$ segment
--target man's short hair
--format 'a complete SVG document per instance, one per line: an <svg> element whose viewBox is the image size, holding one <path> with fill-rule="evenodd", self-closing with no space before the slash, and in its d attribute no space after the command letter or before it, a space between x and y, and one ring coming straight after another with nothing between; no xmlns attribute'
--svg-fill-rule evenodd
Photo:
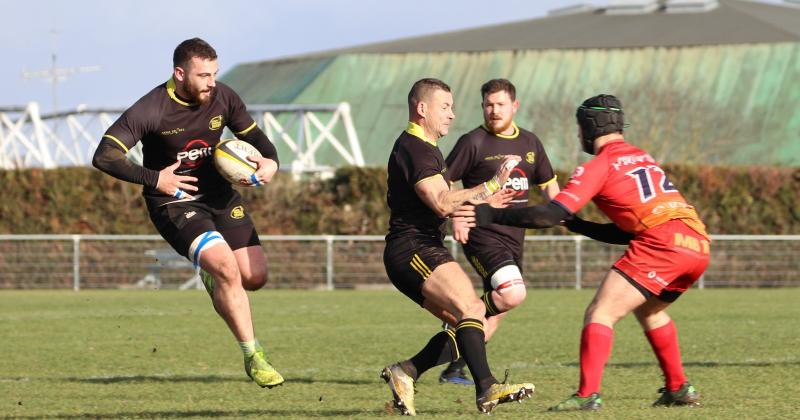
<svg viewBox="0 0 800 420"><path fill-rule="evenodd" d="M484 100L487 95L492 94L497 92L506 91L512 101L516 100L516 90L514 85L507 79L500 78L490 80L483 84L481 88L481 100Z"/></svg>
<svg viewBox="0 0 800 420"><path fill-rule="evenodd" d="M430 95L434 91L438 89L442 90L446 92L451 92L451 88L444 82L438 79L432 78L424 78L415 82L408 94L408 105L410 110L416 109L416 106Z"/></svg>
<svg viewBox="0 0 800 420"><path fill-rule="evenodd" d="M216 50L205 41L196 37L182 42L176 47L173 56L173 63L174 67L181 67L185 68L188 63L194 57L198 57L202 59L215 60L217 59Z"/></svg>

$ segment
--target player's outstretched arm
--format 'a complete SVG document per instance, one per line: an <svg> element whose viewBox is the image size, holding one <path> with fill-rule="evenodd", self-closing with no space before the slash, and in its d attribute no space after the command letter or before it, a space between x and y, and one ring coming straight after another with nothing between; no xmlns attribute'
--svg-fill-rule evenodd
<svg viewBox="0 0 800 420"><path fill-rule="evenodd" d="M552 201L546 204L528 207L510 209L506 208L501 209L492 207L487 204L481 204L475 207L476 219L477 226L487 225L493 223L517 227L530 228L545 228L557 225L562 220L569 217L570 213L561 206Z"/></svg>
<svg viewBox="0 0 800 420"><path fill-rule="evenodd" d="M494 194L502 191L502 187L510 175L511 171L519 160L519 156L507 155L494 177L488 181L469 189L451 190L442 176L434 176L419 182L414 188L422 201L427 205L440 217L448 217L459 207L467 201L476 202L481 202Z"/></svg>
<svg viewBox="0 0 800 420"><path fill-rule="evenodd" d="M571 231L588 237L598 241L613 244L627 245L634 237L634 235L621 229L614 223L601 224L584 220L575 215L570 219L565 221L564 225Z"/></svg>

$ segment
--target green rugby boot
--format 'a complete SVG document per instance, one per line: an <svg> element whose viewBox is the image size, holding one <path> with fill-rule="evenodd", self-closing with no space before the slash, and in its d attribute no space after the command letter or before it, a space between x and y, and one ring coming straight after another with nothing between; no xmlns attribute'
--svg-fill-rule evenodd
<svg viewBox="0 0 800 420"><path fill-rule="evenodd" d="M400 411L402 415L415 416L416 412L414 403L415 383L412 377L405 373L399 364L396 363L385 367L382 371L380 376L388 384L393 396L393 405Z"/></svg>
<svg viewBox="0 0 800 420"><path fill-rule="evenodd" d="M200 272L200 277L207 293L213 298L213 294L215 285L215 280L212 275L205 271L201 269Z"/></svg>
<svg viewBox="0 0 800 420"><path fill-rule="evenodd" d="M654 407L664 406L668 407L673 406L686 406L690 407L699 406L700 393L689 382L685 382L677 391L668 391L666 388L662 388L658 391L662 394L659 399L653 403Z"/></svg>
<svg viewBox="0 0 800 420"><path fill-rule="evenodd" d="M491 414L491 412L497 405L514 401L521 403L523 399L532 397L535 387L532 383L513 384L499 383L495 383L477 397L476 402L478 410L482 413Z"/></svg>
<svg viewBox="0 0 800 420"><path fill-rule="evenodd" d="M267 360L263 349L259 346L256 352L252 356L245 358L244 363L246 373L255 383L262 387L271 388L283 384L284 379L273 367Z"/></svg>
<svg viewBox="0 0 800 420"><path fill-rule="evenodd" d="M574 394L560 403L549 408L548 411L567 411L590 410L598 410L602 408L603 402L599 393L593 393L587 397L581 397L576 394Z"/></svg>

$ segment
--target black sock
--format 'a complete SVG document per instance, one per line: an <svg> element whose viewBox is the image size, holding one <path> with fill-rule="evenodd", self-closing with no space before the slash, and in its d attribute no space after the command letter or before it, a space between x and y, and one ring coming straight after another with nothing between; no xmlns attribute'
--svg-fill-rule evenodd
<svg viewBox="0 0 800 420"><path fill-rule="evenodd" d="M415 380L426 371L436 366L458 359L458 351L455 339L455 332L450 329L440 332L433 336L422 350L410 359L400 363L404 370Z"/></svg>
<svg viewBox="0 0 800 420"><path fill-rule="evenodd" d="M481 321L473 319L463 319L456 325L456 339L460 353L470 370L476 386L476 393L480 394L497 381L493 376L488 365L485 348L483 325Z"/></svg>
<svg viewBox="0 0 800 420"><path fill-rule="evenodd" d="M493 291L488 291L482 295L481 299L485 305L486 311L485 315L488 319L488 317L502 313L497 307L493 301L492 294Z"/></svg>

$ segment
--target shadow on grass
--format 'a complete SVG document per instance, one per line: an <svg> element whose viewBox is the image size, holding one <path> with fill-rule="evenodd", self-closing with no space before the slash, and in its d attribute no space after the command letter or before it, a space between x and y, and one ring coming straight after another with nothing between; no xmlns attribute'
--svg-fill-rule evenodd
<svg viewBox="0 0 800 420"><path fill-rule="evenodd" d="M275 417L279 418L300 416L307 417L348 417L353 418L361 416L376 416L385 412L378 410L304 410L300 409L294 410L194 410L154 411L94 413L90 412L66 415L48 415L47 418L58 419L88 419L146 418L150 419L171 418L229 418L259 416ZM43 416L13 416L18 419L41 419Z"/></svg>
<svg viewBox="0 0 800 420"><path fill-rule="evenodd" d="M162 383L211 383L234 382L250 382L245 376L231 376L209 375L205 376L169 375L128 375L126 376L84 377L74 377L64 378L68 382L73 382L95 384L117 384ZM298 383L307 384L321 383L347 385L366 385L380 382L376 379L372 380L348 379L349 378L335 379L327 379L304 377L295 378L291 377L286 377L286 384Z"/></svg>

